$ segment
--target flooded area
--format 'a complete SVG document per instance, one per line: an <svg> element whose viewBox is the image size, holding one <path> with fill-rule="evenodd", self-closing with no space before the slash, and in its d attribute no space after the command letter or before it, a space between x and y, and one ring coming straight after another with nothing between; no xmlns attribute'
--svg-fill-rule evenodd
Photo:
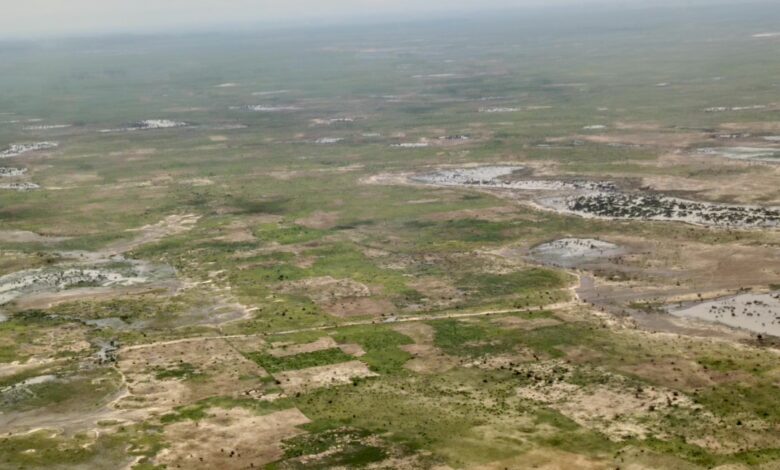
<svg viewBox="0 0 780 470"><path fill-rule="evenodd" d="M149 119L147 120L138 121L130 124L125 127L113 129L104 129L100 131L101 133L124 132L150 130L173 129L175 128L188 127L189 123L181 121L177 121L166 119Z"/></svg>
<svg viewBox="0 0 780 470"><path fill-rule="evenodd" d="M528 251L531 258L544 264L567 268L574 268L589 263L625 254L627 250L615 244L594 239L564 238L539 245Z"/></svg>
<svg viewBox="0 0 780 470"><path fill-rule="evenodd" d="M40 186L34 183L28 182L13 182L11 183L0 183L0 190L26 191L30 191L40 189Z"/></svg>
<svg viewBox="0 0 780 470"><path fill-rule="evenodd" d="M668 308L671 314L678 317L690 318L723 324L731 327L744 329L755 333L775 336L780 338L780 291L771 293L757 294L750 293L698 303L688 306Z"/></svg>
<svg viewBox="0 0 780 470"><path fill-rule="evenodd" d="M254 112L264 112L268 113L297 111L301 109L297 106L289 105L272 106L268 105L244 105L246 106L231 107L230 110L240 110Z"/></svg>
<svg viewBox="0 0 780 470"><path fill-rule="evenodd" d="M36 142L38 143L20 144L13 144L4 150L0 150L0 159L5 158L10 158L20 156L27 153L44 150L49 150L58 147L58 142Z"/></svg>
<svg viewBox="0 0 780 470"><path fill-rule="evenodd" d="M757 147L711 147L709 148L699 148L696 152L700 155L714 156L736 160L780 163L780 149Z"/></svg>
<svg viewBox="0 0 780 470"><path fill-rule="evenodd" d="M541 209L588 218L682 222L697 225L727 228L780 228L780 208L745 205L734 205L686 200L648 191L631 191L619 189L616 183L605 181L593 181L573 179L555 179L534 177L532 171L520 166L485 166L481 167L442 170L410 177L411 182L440 186L454 186L523 191L548 191L556 194L534 197L535 206Z"/></svg>
<svg viewBox="0 0 780 470"><path fill-rule="evenodd" d="M127 261L123 260L89 265L65 265L57 267L35 269L17 272L0 277L0 305L4 305L23 297L51 293L55 293L78 288L113 287L126 287L139 285L154 281L173 277L175 273L170 267L138 261Z"/></svg>
<svg viewBox="0 0 780 470"><path fill-rule="evenodd" d="M22 176L28 171L24 168L4 167L0 167L0 178L8 178Z"/></svg>
<svg viewBox="0 0 780 470"><path fill-rule="evenodd" d="M563 197L545 198L538 201L542 207L561 213L567 213L590 218L683 222L696 225L726 228L776 228L780 226L780 208L768 208L757 206L719 204L686 200L652 193L627 193L615 192L599 192Z"/></svg>
<svg viewBox="0 0 780 470"><path fill-rule="evenodd" d="M527 178L528 170L521 166L485 166L479 167L444 170L412 177L412 181L431 185L448 186L469 186L487 188L525 190L531 191L536 190L548 191L603 190L611 189L615 186L610 183L583 181L569 181L535 178Z"/></svg>

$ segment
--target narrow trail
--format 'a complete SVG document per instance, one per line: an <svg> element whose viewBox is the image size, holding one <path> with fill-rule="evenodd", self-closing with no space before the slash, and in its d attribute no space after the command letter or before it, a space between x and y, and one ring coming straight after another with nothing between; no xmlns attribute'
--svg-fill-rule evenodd
<svg viewBox="0 0 780 470"><path fill-rule="evenodd" d="M343 323L339 324L295 329L269 333L203 336L156 342L123 347L119 351L130 351L155 347L193 342L218 340L244 339L265 337L270 335L275 336L281 336L307 332L326 331L349 327L382 324L391 324L415 322L478 317L530 311L526 308L521 309L513 308L511 309L489 310L474 312L453 313L400 317L393 319L381 321L373 320L366 320ZM575 306L580 304L576 296L573 300L540 306L538 310L556 310Z"/></svg>

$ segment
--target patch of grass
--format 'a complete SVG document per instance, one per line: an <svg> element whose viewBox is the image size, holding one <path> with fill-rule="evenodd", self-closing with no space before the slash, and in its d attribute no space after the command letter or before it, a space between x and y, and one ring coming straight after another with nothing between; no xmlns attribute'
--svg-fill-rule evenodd
<svg viewBox="0 0 780 470"><path fill-rule="evenodd" d="M541 268L533 268L508 274L492 274L488 273L470 274L459 281L458 287L465 290L476 290L478 297L493 297L549 290L559 289L568 286L568 276L560 272Z"/></svg>
<svg viewBox="0 0 780 470"><path fill-rule="evenodd" d="M196 369L191 363L181 363L175 364L175 366L165 369L158 369L155 374L155 378L159 380L172 379L172 378L179 379L183 379L187 380L205 375Z"/></svg>
<svg viewBox="0 0 780 470"><path fill-rule="evenodd" d="M120 468L126 463L128 455L146 457L156 454L161 448L159 435L151 430L143 427L122 428L119 432L111 433L104 432L96 439L86 434L77 434L71 437L56 435L46 431L0 438L0 468L9 469L90 468Z"/></svg>
<svg viewBox="0 0 780 470"><path fill-rule="evenodd" d="M524 333L519 339L519 341L535 351L541 352L555 358L563 357L564 353L561 347L589 344L592 334L588 324L584 323L570 323L566 324L535 329Z"/></svg>
<svg viewBox="0 0 780 470"><path fill-rule="evenodd" d="M208 416L207 410L214 407L228 409L239 407L250 410L258 415L263 415L287 409L293 406L290 400L284 398L272 401L264 400L242 399L220 396L222 397L211 397L200 401L194 404L178 407L172 412L164 415L160 418L160 422L164 425L187 420L198 421Z"/></svg>
<svg viewBox="0 0 780 470"><path fill-rule="evenodd" d="M273 224L268 224L260 227L254 231L254 235L260 240L267 242L276 242L284 245L308 242L320 238L326 234L327 231L312 229L296 225L288 226L284 226Z"/></svg>
<svg viewBox="0 0 780 470"><path fill-rule="evenodd" d="M371 370L380 374L390 374L402 370L403 364L411 358L410 354L398 348L400 346L414 343L410 338L386 327L372 326L354 327L342 329L333 337L340 343L357 343L367 352L360 359L368 364Z"/></svg>
<svg viewBox="0 0 780 470"><path fill-rule="evenodd" d="M353 357L345 353L340 348L331 348L323 350L298 354L289 356L277 357L262 352L246 353L248 357L256 362L271 374L289 370L296 370L319 366L342 363L355 359Z"/></svg>
<svg viewBox="0 0 780 470"><path fill-rule="evenodd" d="M762 382L749 385L737 383L726 383L706 390L698 395L698 401L709 410L717 415L734 421L752 419L760 419L769 421L773 423L780 423L780 409L775 405L777 398L780 394L780 386L773 382Z"/></svg>
<svg viewBox="0 0 780 470"><path fill-rule="evenodd" d="M456 355L473 354L467 345L490 340L489 332L482 326L477 324L469 324L453 319L449 319L429 323L435 328L435 345L443 350L446 354Z"/></svg>

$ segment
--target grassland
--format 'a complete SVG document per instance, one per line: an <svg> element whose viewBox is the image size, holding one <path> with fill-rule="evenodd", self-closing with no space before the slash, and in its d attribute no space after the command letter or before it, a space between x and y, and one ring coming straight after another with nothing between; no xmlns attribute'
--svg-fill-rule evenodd
<svg viewBox="0 0 780 470"><path fill-rule="evenodd" d="M174 268L170 277L130 286L104 280L25 294L0 307L0 468L315 468L778 468L780 456L778 339L670 316L665 307L743 292L777 291L780 237L776 229L722 229L657 221L589 219L540 210L526 192L416 185L406 177L446 166L509 164L523 166L532 178L612 180L621 187L715 203L780 206L780 166L697 155L699 147L750 145L779 133L777 39L752 36L772 30L780 16L776 5L708 8L535 13L517 17L400 24L385 28L353 27L247 33L0 44L0 125L0 151L10 144L55 141L58 147L0 161L29 171L23 177L42 186L38 191L0 191L0 295L15 288L1 277L28 270L116 266L125 259ZM563 238L600 239L620 246L626 254L564 269L526 256L534 245ZM187 122L174 129L115 131L149 118ZM70 128L29 129L28 119L40 125L71 124ZM283 109L253 112L248 106ZM394 147L424 141L425 147Z"/></svg>

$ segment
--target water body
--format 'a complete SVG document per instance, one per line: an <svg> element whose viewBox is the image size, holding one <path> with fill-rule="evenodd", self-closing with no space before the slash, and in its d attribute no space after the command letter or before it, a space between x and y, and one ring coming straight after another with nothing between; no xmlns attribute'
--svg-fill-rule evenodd
<svg viewBox="0 0 780 470"><path fill-rule="evenodd" d="M743 329L756 333L780 337L780 291L771 293L759 294L748 293L699 303L692 305L668 309L671 314L680 317L696 319L723 324L731 327Z"/></svg>

